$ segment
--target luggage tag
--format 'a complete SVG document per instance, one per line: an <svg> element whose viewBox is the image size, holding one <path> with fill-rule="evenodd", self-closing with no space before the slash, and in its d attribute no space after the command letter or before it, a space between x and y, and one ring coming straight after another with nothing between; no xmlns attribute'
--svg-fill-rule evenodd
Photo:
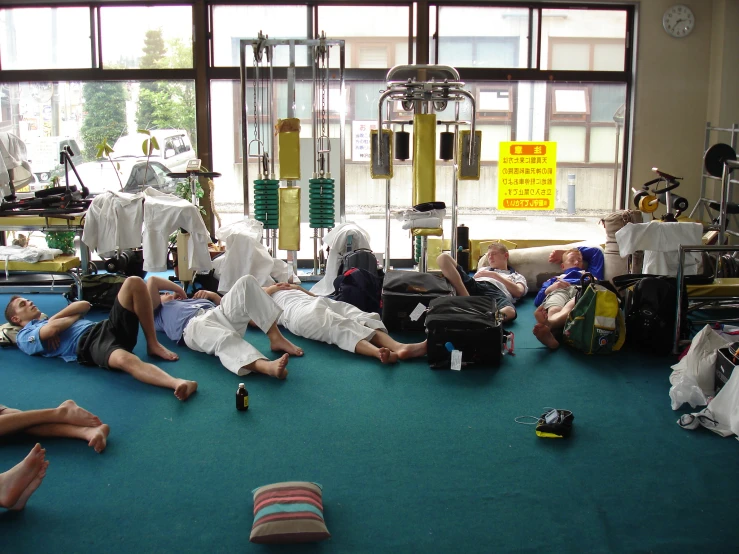
<svg viewBox="0 0 739 554"><path fill-rule="evenodd" d="M409 315L410 320L415 322L416 321L426 312L427 308L424 304L420 303L419 303Z"/></svg>
<svg viewBox="0 0 739 554"><path fill-rule="evenodd" d="M461 371L462 365L462 351L454 349L451 353L451 365L450 369L458 371Z"/></svg>

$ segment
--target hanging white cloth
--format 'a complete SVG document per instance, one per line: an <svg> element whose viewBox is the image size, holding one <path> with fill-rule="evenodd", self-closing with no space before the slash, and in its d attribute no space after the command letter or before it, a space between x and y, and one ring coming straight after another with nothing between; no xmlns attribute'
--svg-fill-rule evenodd
<svg viewBox="0 0 739 554"><path fill-rule="evenodd" d="M625 257L639 250L644 250L643 273L648 274L676 276L679 264L679 245L701 245L703 231L701 223L683 222L667 222L653 221L649 223L629 223L618 231L615 235L621 257ZM695 275L701 258L699 254L688 252L685 256L685 275Z"/></svg>
<svg viewBox="0 0 739 554"><path fill-rule="evenodd" d="M356 224L352 222L347 222L337 226L328 233L323 239L324 244L330 248L324 277L313 286L311 290L314 294L321 296L326 296L334 292L334 287L333 282L337 276L341 257L347 252L347 240L350 235L352 238L352 249L366 248L370 250L370 239L368 233Z"/></svg>
<svg viewBox="0 0 739 554"><path fill-rule="evenodd" d="M162 193L148 186L143 192L144 198L143 267L144 271L166 271L168 237L180 228L184 229L191 235L188 244L188 255L189 269L193 271L209 271L212 267L208 246L210 239L209 233L202 219L198 208L187 200L168 194Z"/></svg>
<svg viewBox="0 0 739 554"><path fill-rule="evenodd" d="M228 292L240 278L246 275L252 275L261 286L271 285L275 282L287 282L288 276L288 266L284 261L272 258L265 246L255 238L254 227L247 225L238 225L225 234L226 253L216 260L214 266L217 270L213 273L219 280L218 292Z"/></svg>
<svg viewBox="0 0 739 554"><path fill-rule="evenodd" d="M91 250L96 250L101 253L107 253L117 249L138 248L142 245L142 229L144 214L143 197L141 193L134 194L117 191L109 191L96 196L88 208L82 240Z"/></svg>

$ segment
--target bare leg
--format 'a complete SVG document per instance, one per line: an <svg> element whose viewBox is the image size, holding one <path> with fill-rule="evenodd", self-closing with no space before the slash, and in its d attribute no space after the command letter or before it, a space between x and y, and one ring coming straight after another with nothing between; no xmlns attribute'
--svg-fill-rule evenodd
<svg viewBox="0 0 739 554"><path fill-rule="evenodd" d="M142 361L136 355L121 349L113 351L108 361L108 365L112 368L121 370L129 374L139 381L156 386L173 389L175 395L179 400L184 401L188 399L197 389L197 382L180 379L173 377L156 366Z"/></svg>
<svg viewBox="0 0 739 554"><path fill-rule="evenodd" d="M437 264L443 275L453 286L458 296L469 296L469 293L465 287L461 277L457 269L457 265L454 259L449 254L443 253L437 257Z"/></svg>
<svg viewBox="0 0 739 554"><path fill-rule="evenodd" d="M127 278L119 292L117 298L122 307L136 314L142 328L147 344L147 354L159 357L167 361L173 361L178 360L178 356L163 346L158 340L155 329L151 296L144 280L138 277L133 276Z"/></svg>
<svg viewBox="0 0 739 554"><path fill-rule="evenodd" d="M370 341L374 345L387 348L398 355L398 359L402 360L422 356L426 354L426 342L409 344L400 343L396 341L386 333L381 331L377 331Z"/></svg>
<svg viewBox="0 0 739 554"><path fill-rule="evenodd" d="M101 419L80 407L73 400L67 400L55 409L49 409L22 411L8 408L0 414L0 436L24 430L30 431L36 427L44 427L48 424L67 424L71 426L86 427L96 427L101 425Z"/></svg>
<svg viewBox="0 0 739 554"><path fill-rule="evenodd" d="M0 506L11 509L18 503L25 490L30 486L42 470L45 470L44 459L46 450L42 449L40 444L36 444L24 460L9 470L0 475Z"/></svg>
<svg viewBox="0 0 739 554"><path fill-rule="evenodd" d="M271 361L264 359L259 359L243 367L246 368L245 369L267 375L282 380L286 380L288 373L287 366L289 359L289 354L284 354L280 358Z"/></svg>
<svg viewBox="0 0 739 554"><path fill-rule="evenodd" d="M555 336L555 333L562 329L566 322L568 316L575 304L575 299L571 299L566 303L564 307L553 306L546 310L542 304L535 312L535 318L537 322L534 327L533 333L540 342L551 349L557 349L559 346L559 342Z"/></svg>
<svg viewBox="0 0 739 554"><path fill-rule="evenodd" d="M398 359L398 354L386 347L378 347L366 340L360 340L355 347L355 353L362 355L379 359L383 364L392 363L396 363Z"/></svg>
<svg viewBox="0 0 739 554"><path fill-rule="evenodd" d="M277 325L276 321L269 329L266 334L270 341L270 347L272 351L279 352L285 352L290 355L297 356L303 356L304 353L302 349L296 346L283 336Z"/></svg>

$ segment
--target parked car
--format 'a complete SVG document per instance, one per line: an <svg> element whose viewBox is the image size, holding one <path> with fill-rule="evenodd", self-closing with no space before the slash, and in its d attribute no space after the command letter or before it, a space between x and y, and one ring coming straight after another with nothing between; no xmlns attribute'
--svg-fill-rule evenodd
<svg viewBox="0 0 739 554"><path fill-rule="evenodd" d="M108 159L80 164L76 168L83 183L93 195L111 190L131 193L140 192L146 187L151 187L165 193L174 193L176 181L166 175L172 171L158 161L150 161L147 169L145 161L119 159L111 163ZM79 185L76 175L70 171L69 178L70 185ZM120 182L116 174L117 172L120 177ZM146 183L143 182L146 173Z"/></svg>
<svg viewBox="0 0 739 554"><path fill-rule="evenodd" d="M197 157L196 153L192 147L188 133L184 130L179 129L159 129L149 131L156 139L160 149L153 151L150 159L164 164L174 172L184 172L188 161ZM143 149L143 143L151 136L139 133L120 137L113 146L112 159L117 160L134 158L139 159L147 159Z"/></svg>
<svg viewBox="0 0 739 554"><path fill-rule="evenodd" d="M71 159L74 164L81 164L83 160L79 146L75 139L67 137L53 136L25 140L28 161L36 178L37 183L31 186L31 191L46 187L51 179L52 173L55 169L60 168L60 151L66 147L70 147L72 154Z"/></svg>

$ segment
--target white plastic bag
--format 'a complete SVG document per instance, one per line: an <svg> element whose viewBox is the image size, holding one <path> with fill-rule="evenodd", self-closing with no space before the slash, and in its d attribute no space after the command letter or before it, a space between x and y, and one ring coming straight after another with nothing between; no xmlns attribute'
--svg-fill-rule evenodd
<svg viewBox="0 0 739 554"><path fill-rule="evenodd" d="M671 406L673 410L678 410L684 403L688 403L693 408L706 405L708 404L708 399L693 377L686 372L682 372L676 380L676 381L670 389L669 393L671 400Z"/></svg>
<svg viewBox="0 0 739 554"><path fill-rule="evenodd" d="M682 390L680 396L691 396L689 389L694 383L702 390L705 396L713 395L715 388L715 366L718 349L727 345L728 340L712 329L710 325L706 325L692 340L688 353L676 364L672 366L673 371L669 379L673 386L681 385Z"/></svg>

